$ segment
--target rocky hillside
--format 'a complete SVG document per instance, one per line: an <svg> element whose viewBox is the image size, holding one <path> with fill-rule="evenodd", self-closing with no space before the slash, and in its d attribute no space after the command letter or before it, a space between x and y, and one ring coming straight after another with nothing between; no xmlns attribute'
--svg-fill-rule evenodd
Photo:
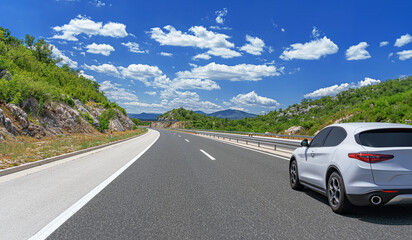
<svg viewBox="0 0 412 240"><path fill-rule="evenodd" d="M78 99L73 99L74 106L61 102L49 102L44 105L41 112L39 114L39 102L34 98L29 98L23 102L21 107L11 103L7 103L0 100L0 141L8 139L13 139L17 136L29 136L39 139L46 136L56 136L74 133L96 133L101 125L101 121L106 121L100 116L109 110L96 103L90 102L87 104L82 104ZM112 118L108 119L108 128L103 130L103 132L111 131L119 131L132 130L135 126L128 116L116 109L112 109L116 114Z"/></svg>
<svg viewBox="0 0 412 240"><path fill-rule="evenodd" d="M48 44L44 39L36 39L28 34L23 41L14 37L8 29L0 28L0 141L7 139L12 139L18 136L29 136L39 139L46 136L59 136L64 134L105 132L109 130L118 131L129 130L136 127L127 115L125 110L115 103L108 100L100 88L98 83L82 76L81 71L69 68L67 64L58 64L63 59L56 59L53 55L53 46Z"/></svg>

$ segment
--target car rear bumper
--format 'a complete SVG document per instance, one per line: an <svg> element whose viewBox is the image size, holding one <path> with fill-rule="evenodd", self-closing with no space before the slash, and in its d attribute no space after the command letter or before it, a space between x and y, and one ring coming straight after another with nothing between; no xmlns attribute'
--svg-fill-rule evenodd
<svg viewBox="0 0 412 240"><path fill-rule="evenodd" d="M386 189L384 190L377 190L369 192L365 194L347 194L348 200L353 204L359 206L372 206L371 197L377 196L381 198L381 203L376 205L383 205L388 204L386 205L399 204L405 204L412 203L412 189Z"/></svg>

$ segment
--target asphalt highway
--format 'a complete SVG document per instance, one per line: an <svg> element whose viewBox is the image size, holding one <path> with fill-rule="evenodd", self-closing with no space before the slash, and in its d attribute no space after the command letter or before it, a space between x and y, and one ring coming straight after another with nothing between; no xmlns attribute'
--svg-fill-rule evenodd
<svg viewBox="0 0 412 240"><path fill-rule="evenodd" d="M355 208L352 214L344 216L334 214L329 207L325 197L309 190L299 192L291 190L288 179L288 160L190 134L160 130L160 136L156 143L135 162L49 236L49 239L412 239L412 206L390 206L378 208Z"/></svg>

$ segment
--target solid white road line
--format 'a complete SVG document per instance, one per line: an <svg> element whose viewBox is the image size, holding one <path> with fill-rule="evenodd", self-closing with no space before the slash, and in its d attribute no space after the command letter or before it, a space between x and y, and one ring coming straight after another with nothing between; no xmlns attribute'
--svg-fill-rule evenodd
<svg viewBox="0 0 412 240"><path fill-rule="evenodd" d="M186 142L191 142L187 139L185 139Z"/></svg>
<svg viewBox="0 0 412 240"><path fill-rule="evenodd" d="M181 135L178 135L178 137L181 137Z"/></svg>
<svg viewBox="0 0 412 240"><path fill-rule="evenodd" d="M157 141L160 136L160 132L156 139L146 148L139 154L125 165L104 181L83 197L47 225L42 229L30 238L30 240L34 240L45 239L48 237L58 228L72 216L84 206L100 192L129 167L137 160Z"/></svg>
<svg viewBox="0 0 412 240"><path fill-rule="evenodd" d="M217 160L215 158L203 150L201 149L199 150L209 158L212 160Z"/></svg>

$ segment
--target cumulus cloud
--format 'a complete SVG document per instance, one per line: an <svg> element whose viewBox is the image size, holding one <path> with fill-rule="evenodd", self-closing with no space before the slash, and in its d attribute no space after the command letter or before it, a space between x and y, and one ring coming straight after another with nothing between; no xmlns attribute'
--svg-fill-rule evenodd
<svg viewBox="0 0 412 240"><path fill-rule="evenodd" d="M396 41L394 45L394 46L399 47L401 47L411 42L412 42L412 36L407 33L407 34L401 36L400 38L396 39Z"/></svg>
<svg viewBox="0 0 412 240"><path fill-rule="evenodd" d="M205 60L209 60L211 57L211 56L205 53L201 53L203 54L199 54L193 57L192 59L195 60L201 59Z"/></svg>
<svg viewBox="0 0 412 240"><path fill-rule="evenodd" d="M93 43L91 44L86 46L87 50L88 53L99 54L101 54L105 56L109 56L112 51L116 51L115 50L111 45L107 44L99 44Z"/></svg>
<svg viewBox="0 0 412 240"><path fill-rule="evenodd" d="M239 49L253 55L261 55L262 51L263 53L263 49L265 46L265 44L263 40L256 37L254 38L248 35L246 35L246 41L250 42Z"/></svg>
<svg viewBox="0 0 412 240"><path fill-rule="evenodd" d="M105 81L100 84L100 90L104 92L105 94L110 100L123 102L124 101L138 101L138 97L136 95L129 92L124 88L122 88L120 84L114 83L109 82L111 81Z"/></svg>
<svg viewBox="0 0 412 240"><path fill-rule="evenodd" d="M339 49L338 46L325 36L325 37L308 42L303 44L299 43L291 44L290 47L286 48L280 57L281 59L286 60L298 59L309 60L317 60L324 56L331 54L337 53Z"/></svg>
<svg viewBox="0 0 412 240"><path fill-rule="evenodd" d="M95 81L97 80L93 77L95 76L89 75L88 75L82 70L80 70L79 75L80 76L82 76L86 78L87 79L94 81Z"/></svg>
<svg viewBox="0 0 412 240"><path fill-rule="evenodd" d="M145 91L144 93L148 95L153 96L157 95L157 92L153 91Z"/></svg>
<svg viewBox="0 0 412 240"><path fill-rule="evenodd" d="M63 66L61 65L67 64L69 67L74 69L78 67L78 63L75 61L71 59L61 52L56 46L52 45L51 44L52 50L52 57L55 59L61 60L58 64L58 66Z"/></svg>
<svg viewBox="0 0 412 240"><path fill-rule="evenodd" d="M259 81L264 77L279 76L282 69L278 69L272 65L262 65L242 64L231 66L226 65L222 64L217 64L213 62L207 65L193 68L191 71L185 71L177 72L176 74L179 78L192 79L190 78L199 79L221 80L238 81Z"/></svg>
<svg viewBox="0 0 412 240"><path fill-rule="evenodd" d="M399 59L403 61L408 59L411 58L412 58L412 50L403 50L405 51L397 52L397 54L399 57Z"/></svg>
<svg viewBox="0 0 412 240"><path fill-rule="evenodd" d="M94 2L93 2L95 6L99 8L99 7L103 7L106 6L106 3L98 0L94 0Z"/></svg>
<svg viewBox="0 0 412 240"><path fill-rule="evenodd" d="M379 83L382 81L378 80L377 80L367 77L366 76L364 80L357 83L343 83L339 85L336 84L332 86L319 89L311 93L305 94L304 97L307 98L313 98L327 96L333 96L339 93L340 92L345 91L351 88L357 88L366 86L370 85L374 85Z"/></svg>
<svg viewBox="0 0 412 240"><path fill-rule="evenodd" d="M202 26L195 26L190 28L189 31L191 33L184 33L175 29L175 28L169 25L163 28L168 32L166 32L159 28L152 28L150 32L151 38L157 41L162 45L177 46L186 47L191 47L203 49L210 49L204 56L209 55L220 56L226 58L230 58L234 57L241 56L241 54L229 48L233 48L235 45L226 39L231 38L225 34L217 33L208 30Z"/></svg>
<svg viewBox="0 0 412 240"><path fill-rule="evenodd" d="M82 66L86 69L101 73L102 73L113 76L119 77L120 75L119 71L117 69L114 65L110 64L94 65L89 65L85 64Z"/></svg>
<svg viewBox="0 0 412 240"><path fill-rule="evenodd" d="M204 80L200 79L182 79L176 78L178 79L174 79L170 86L173 88L178 89L194 89L213 90L220 89L220 87L217 83L213 81L208 79Z"/></svg>
<svg viewBox="0 0 412 240"><path fill-rule="evenodd" d="M222 8L224 9L215 12L216 16L216 19L215 19L218 24L223 24L225 19L224 18L227 14L228 12L226 8Z"/></svg>
<svg viewBox="0 0 412 240"><path fill-rule="evenodd" d="M381 47L386 46L390 43L387 41L383 41L381 42L380 42L379 46Z"/></svg>
<svg viewBox="0 0 412 240"><path fill-rule="evenodd" d="M128 48L130 52L137 53L147 53L147 51L140 50L140 47L138 43L134 42L128 42L126 43L121 43L122 45L127 47Z"/></svg>
<svg viewBox="0 0 412 240"><path fill-rule="evenodd" d="M121 70L121 75L125 78L129 78L141 81L147 85L149 85L149 79L159 77L163 75L163 73L157 66L153 66L141 64L132 64L127 67L127 68L123 67L119 67L120 72Z"/></svg>
<svg viewBox="0 0 412 240"><path fill-rule="evenodd" d="M160 52L160 55L165 56L167 56L170 57L174 55L172 53L164 52Z"/></svg>
<svg viewBox="0 0 412 240"><path fill-rule="evenodd" d="M162 104L170 108L176 108L183 107L187 109L200 110L205 112L209 112L221 110L222 106L216 104L209 101L202 101L199 96L196 92L186 91L178 91L171 89L166 89L161 92L161 98L163 99Z"/></svg>
<svg viewBox="0 0 412 240"><path fill-rule="evenodd" d="M371 57L369 53L366 49L369 45L365 42L361 42L357 45L354 45L349 47L346 52L346 59L349 60L362 60L366 59L371 58Z"/></svg>
<svg viewBox="0 0 412 240"><path fill-rule="evenodd" d="M75 18L71 19L69 23L62 26L57 26L53 27L53 30L58 33L51 38L56 39L61 39L69 41L78 41L77 35L84 34L90 37L98 35L102 36L106 36L118 38L126 37L128 34L126 31L126 26L120 23L110 22L104 24L101 22L96 22L85 16L79 15Z"/></svg>
<svg viewBox="0 0 412 240"><path fill-rule="evenodd" d="M280 105L276 100L269 98L260 96L255 93L255 91L254 91L244 94L239 94L231 99L230 101L238 105L245 106L243 105L250 106L257 106L261 107L274 108L279 105Z"/></svg>

